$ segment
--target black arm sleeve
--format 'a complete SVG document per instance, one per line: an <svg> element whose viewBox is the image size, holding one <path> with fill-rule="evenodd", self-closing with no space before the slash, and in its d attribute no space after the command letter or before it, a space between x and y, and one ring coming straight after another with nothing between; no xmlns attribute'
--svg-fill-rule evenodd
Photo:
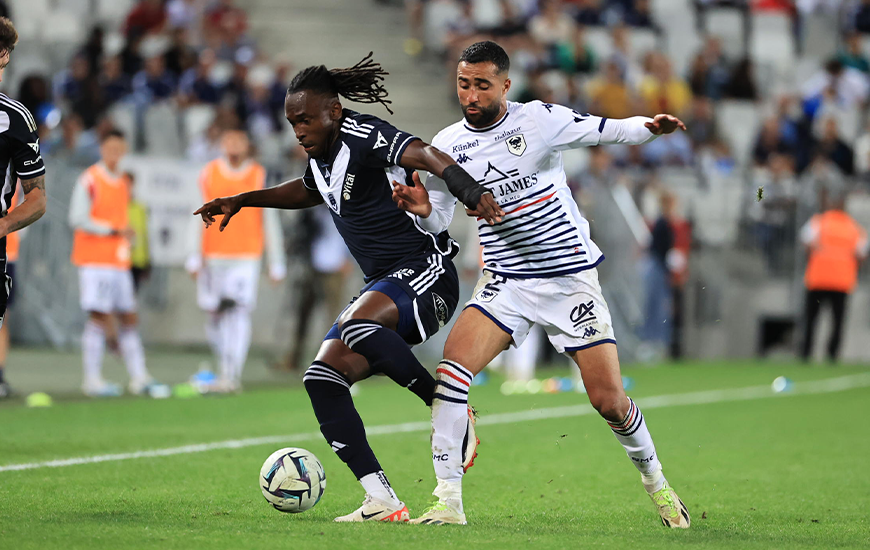
<svg viewBox="0 0 870 550"><path fill-rule="evenodd" d="M447 167L443 172L441 177L444 181L450 193L457 197L466 207L472 210L476 209L479 203L481 196L486 193L492 193L487 188L480 184L470 175L458 165L454 164Z"/></svg>

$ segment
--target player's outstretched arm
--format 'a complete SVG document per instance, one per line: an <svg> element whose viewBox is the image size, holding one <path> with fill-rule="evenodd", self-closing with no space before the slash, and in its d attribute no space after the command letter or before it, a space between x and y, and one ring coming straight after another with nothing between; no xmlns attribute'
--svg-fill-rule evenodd
<svg viewBox="0 0 870 550"><path fill-rule="evenodd" d="M449 191L471 210L475 210L490 224L500 221L504 213L498 205L491 193L487 188L480 184L456 163L453 158L434 147L419 140L415 140L409 144L403 153L399 162L400 166L417 170L425 170L442 179L445 183Z"/></svg>
<svg viewBox="0 0 870 550"><path fill-rule="evenodd" d="M659 114L651 119L639 116L623 119L606 119L601 129L600 144L620 144L639 145L649 142L658 136L672 133L679 129L686 130L685 124L675 116L667 114Z"/></svg>
<svg viewBox="0 0 870 550"><path fill-rule="evenodd" d="M4 237L11 233L27 227L42 217L46 210L45 179L45 174L33 178L21 181L22 189L24 196L24 201L6 216L0 220L0 238Z"/></svg>
<svg viewBox="0 0 870 550"><path fill-rule="evenodd" d="M206 227L216 222L214 216L219 215L223 216L219 227L222 232L230 220L241 208L250 207L288 209L300 209L307 208L323 203L322 197L318 192L305 187L302 178L297 178L273 187L243 193L229 197L224 197L213 200L200 207L193 215L201 215Z"/></svg>

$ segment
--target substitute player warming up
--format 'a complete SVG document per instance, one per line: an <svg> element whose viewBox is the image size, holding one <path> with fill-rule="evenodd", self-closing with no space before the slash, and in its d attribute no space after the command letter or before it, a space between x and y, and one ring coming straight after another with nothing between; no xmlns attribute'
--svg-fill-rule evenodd
<svg viewBox="0 0 870 550"><path fill-rule="evenodd" d="M581 216L567 186L560 150L603 144L641 144L685 126L670 114L615 120L578 113L566 107L534 101L526 104L507 102L509 58L495 42L479 42L467 48L459 59L457 86L464 120L445 128L433 139L433 145L462 159L464 168L493 193L504 213L504 220L493 225L478 223L485 272L445 343L444 359L437 368L437 388L432 409L432 446L438 503L414 522L423 524L466 523L460 488L463 474L459 451L467 431L464 415L472 379L508 345L520 346L533 325L542 325L555 349L570 356L578 364L591 403L607 422L641 475L643 483L666 526L685 528L691 523L688 511L662 474L662 467L641 410L623 391L611 318L598 281L596 266L605 258L590 237L588 222ZM394 183L394 198L402 208L417 214L420 225L432 232L442 231L450 222L455 202L439 178L430 178L427 189Z"/></svg>

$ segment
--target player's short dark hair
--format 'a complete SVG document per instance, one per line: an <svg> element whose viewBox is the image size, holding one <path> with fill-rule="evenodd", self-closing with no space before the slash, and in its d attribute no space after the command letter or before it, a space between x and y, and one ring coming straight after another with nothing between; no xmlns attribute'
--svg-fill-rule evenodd
<svg viewBox="0 0 870 550"><path fill-rule="evenodd" d="M310 91L320 94L340 95L352 101L363 103L381 103L392 115L392 111L388 105L392 102L386 99L388 93L382 82L389 73L383 70L380 64L375 62L371 59L373 51L352 67L340 69L328 69L323 65L307 67L296 74L290 84L287 91L288 95L303 91Z"/></svg>
<svg viewBox="0 0 870 550"><path fill-rule="evenodd" d="M499 75L510 70L510 60L508 55L502 47L495 42L491 41L480 41L469 46L460 55L459 62L465 62L471 64L490 62L494 64Z"/></svg>
<svg viewBox="0 0 870 550"><path fill-rule="evenodd" d="M18 34L11 20L6 17L0 17L0 55L4 55L9 53L14 50L14 48L18 41Z"/></svg>
<svg viewBox="0 0 870 550"><path fill-rule="evenodd" d="M100 141L101 144L112 138L117 138L122 140L126 140L125 134L120 130L116 128L113 128L102 134Z"/></svg>

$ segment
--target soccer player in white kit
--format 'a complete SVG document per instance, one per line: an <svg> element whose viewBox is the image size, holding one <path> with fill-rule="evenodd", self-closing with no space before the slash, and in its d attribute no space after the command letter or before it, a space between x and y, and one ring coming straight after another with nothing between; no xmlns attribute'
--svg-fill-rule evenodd
<svg viewBox="0 0 870 550"><path fill-rule="evenodd" d="M578 365L592 405L608 423L641 475L642 481L666 526L685 528L690 524L689 512L664 477L649 430L637 405L624 394L611 318L598 281L596 266L605 258L590 237L588 222L582 217L567 185L560 150L603 144L642 144L686 126L674 116L639 117L617 120L582 114L562 106L534 101L525 104L510 102L504 97L510 87L508 56L498 44L488 41L469 45L460 58L457 74L458 95L465 119L442 130L431 143L451 155L465 170L491 191L505 215L494 226L481 221L478 225L483 251L484 274L446 341L443 361L438 365L432 415L432 445L438 503L413 522L427 524L466 523L461 494L461 448L467 429L467 401L472 379L506 347L521 345L532 325L542 325L555 349L570 356ZM426 186L407 187L394 182L394 199L400 207L417 215L420 225L430 232L443 231L449 225L456 202L440 179L430 176Z"/></svg>

